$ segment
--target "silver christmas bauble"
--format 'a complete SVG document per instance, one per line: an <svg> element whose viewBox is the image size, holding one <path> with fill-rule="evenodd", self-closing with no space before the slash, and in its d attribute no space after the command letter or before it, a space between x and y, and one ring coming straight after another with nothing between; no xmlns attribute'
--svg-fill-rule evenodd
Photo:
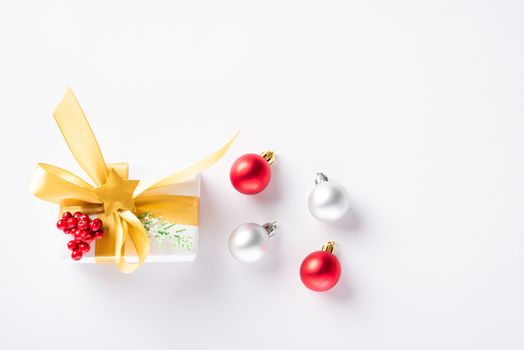
<svg viewBox="0 0 524 350"><path fill-rule="evenodd" d="M262 226L254 223L247 223L241 225L234 229L229 238L229 242L228 244L230 252L237 260L248 263L253 262L261 258L266 252L268 248L270 236L272 236L273 232L276 228L276 223L269 223Z"/></svg>
<svg viewBox="0 0 524 350"><path fill-rule="evenodd" d="M317 219L323 222L330 223L334 222L344 216L349 207L349 198L346 189L341 185L333 181L329 181L327 177L322 173L318 173L315 181L316 185L314 189L309 196L308 203L309 209L312 215Z"/></svg>

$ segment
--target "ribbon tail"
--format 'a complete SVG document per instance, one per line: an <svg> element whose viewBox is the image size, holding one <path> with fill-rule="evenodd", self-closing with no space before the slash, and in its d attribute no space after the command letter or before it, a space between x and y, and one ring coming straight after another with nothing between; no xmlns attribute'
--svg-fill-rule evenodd
<svg viewBox="0 0 524 350"><path fill-rule="evenodd" d="M114 231L115 235L114 252L114 257L115 263L120 270L120 271L128 273L133 271L127 271L123 265L126 265L125 261L123 257L123 249L125 241L124 234L124 229L123 225L119 216L115 212L114 216L115 222Z"/></svg>
<svg viewBox="0 0 524 350"><path fill-rule="evenodd" d="M115 263L115 251L117 236L117 227L120 222L117 212L110 215L106 215L102 213L97 216L103 221L104 225L104 237L100 240L96 240L95 253L95 259L97 263ZM123 233L121 233L119 237L119 241L123 239ZM124 245L120 242L120 246ZM119 251L121 255L121 248Z"/></svg>
<svg viewBox="0 0 524 350"><path fill-rule="evenodd" d="M221 148L207 157L189 167L175 173L159 181L151 186L145 188L140 186L135 190L134 197L136 198L146 191L168 186L181 182L188 179L211 166L223 157L227 151L238 135L238 132L232 139Z"/></svg>
<svg viewBox="0 0 524 350"><path fill-rule="evenodd" d="M149 238L145 229L142 224L132 212L126 210L119 213L120 218L117 218L115 248L115 262L120 271L126 273L132 273L144 263L150 251L150 245ZM124 247L128 242L133 244L134 248L136 251L138 259L138 263L130 263L125 260L124 253Z"/></svg>

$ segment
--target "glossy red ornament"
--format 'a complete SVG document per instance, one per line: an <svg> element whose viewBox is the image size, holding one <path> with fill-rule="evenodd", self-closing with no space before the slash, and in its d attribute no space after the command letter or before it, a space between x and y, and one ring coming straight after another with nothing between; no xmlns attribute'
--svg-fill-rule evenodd
<svg viewBox="0 0 524 350"><path fill-rule="evenodd" d="M76 261L80 260L83 256L83 254L81 250L79 249L75 249L77 250L73 250L71 254L72 259Z"/></svg>
<svg viewBox="0 0 524 350"><path fill-rule="evenodd" d="M66 220L62 219L61 219L57 221L56 225L59 230L63 230L67 228L67 224Z"/></svg>
<svg viewBox="0 0 524 350"><path fill-rule="evenodd" d="M265 151L262 155L254 154L246 154L238 158L233 164L230 171L230 180L235 189L244 194L251 195L259 193L266 188L270 181L272 172L270 166L275 159L274 153L270 151Z"/></svg>
<svg viewBox="0 0 524 350"><path fill-rule="evenodd" d="M326 291L334 287L337 283L341 274L341 266L339 260L334 254L334 242L327 242L322 248L322 250L311 253L303 261L300 268L300 276L303 283L306 287L314 291Z"/></svg>
<svg viewBox="0 0 524 350"><path fill-rule="evenodd" d="M102 226L102 221L98 218L96 218L89 223L89 227L91 231L98 231Z"/></svg>
<svg viewBox="0 0 524 350"><path fill-rule="evenodd" d="M73 229L72 232L73 237L75 241L79 242L79 241L83 240L83 237L85 230L77 229Z"/></svg>
<svg viewBox="0 0 524 350"><path fill-rule="evenodd" d="M78 220L73 217L69 217L71 218L68 218L66 222L67 222L67 228L76 228L77 226Z"/></svg>
<svg viewBox="0 0 524 350"><path fill-rule="evenodd" d="M100 231L97 231L95 235L95 239L102 239L104 235L104 231L102 230L98 230Z"/></svg>
<svg viewBox="0 0 524 350"><path fill-rule="evenodd" d="M85 230L89 228L89 224L90 224L88 220L80 219L77 224L77 228L83 230Z"/></svg>
<svg viewBox="0 0 524 350"><path fill-rule="evenodd" d="M91 243L96 237L96 236L95 232L89 232L85 237L83 240L88 243Z"/></svg>
<svg viewBox="0 0 524 350"><path fill-rule="evenodd" d="M90 248L90 246L87 242L81 241L78 244L77 249L81 251L82 253L86 253L89 252Z"/></svg>
<svg viewBox="0 0 524 350"><path fill-rule="evenodd" d="M81 230L83 231L81 235L83 241L85 241L91 237L92 233L91 231L85 230Z"/></svg>
<svg viewBox="0 0 524 350"><path fill-rule="evenodd" d="M76 240L72 240L70 241L69 241L67 245L68 249L74 251L72 250L76 250L78 246L78 242L74 241Z"/></svg>

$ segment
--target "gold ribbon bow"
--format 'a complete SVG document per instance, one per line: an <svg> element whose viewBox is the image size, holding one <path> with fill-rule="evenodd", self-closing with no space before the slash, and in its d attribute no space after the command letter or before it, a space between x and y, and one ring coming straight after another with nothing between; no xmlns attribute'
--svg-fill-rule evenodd
<svg viewBox="0 0 524 350"><path fill-rule="evenodd" d="M106 164L96 139L78 102L71 89L69 87L53 115L73 155L78 163L94 182L96 188L72 173L58 167L41 163L37 165L30 181L30 191L37 197L60 205L61 211L79 211L89 214L96 214L103 220L105 233L103 239L96 241L95 254L97 262L114 262L121 271L127 273L135 271L145 260L149 254L150 246L148 235L137 215L151 211L173 222L189 225L198 225L199 198L192 196L182 196L159 193L158 189L176 184L189 179L218 161L226 153L236 136L219 150L193 165L173 174L146 188L140 188L138 180L128 180L128 167L127 163ZM138 257L138 263L126 262L124 248L130 244Z"/></svg>

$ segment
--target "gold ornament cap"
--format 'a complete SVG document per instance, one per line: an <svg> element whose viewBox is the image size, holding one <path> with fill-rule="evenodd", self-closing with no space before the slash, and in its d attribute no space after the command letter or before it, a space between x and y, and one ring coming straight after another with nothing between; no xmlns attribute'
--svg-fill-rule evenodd
<svg viewBox="0 0 524 350"><path fill-rule="evenodd" d="M335 241L328 241L322 246L321 251L325 251L334 254L335 250Z"/></svg>
<svg viewBox="0 0 524 350"><path fill-rule="evenodd" d="M275 153L272 151L266 150L261 153L261 156L266 160L269 165L271 165L276 159Z"/></svg>

